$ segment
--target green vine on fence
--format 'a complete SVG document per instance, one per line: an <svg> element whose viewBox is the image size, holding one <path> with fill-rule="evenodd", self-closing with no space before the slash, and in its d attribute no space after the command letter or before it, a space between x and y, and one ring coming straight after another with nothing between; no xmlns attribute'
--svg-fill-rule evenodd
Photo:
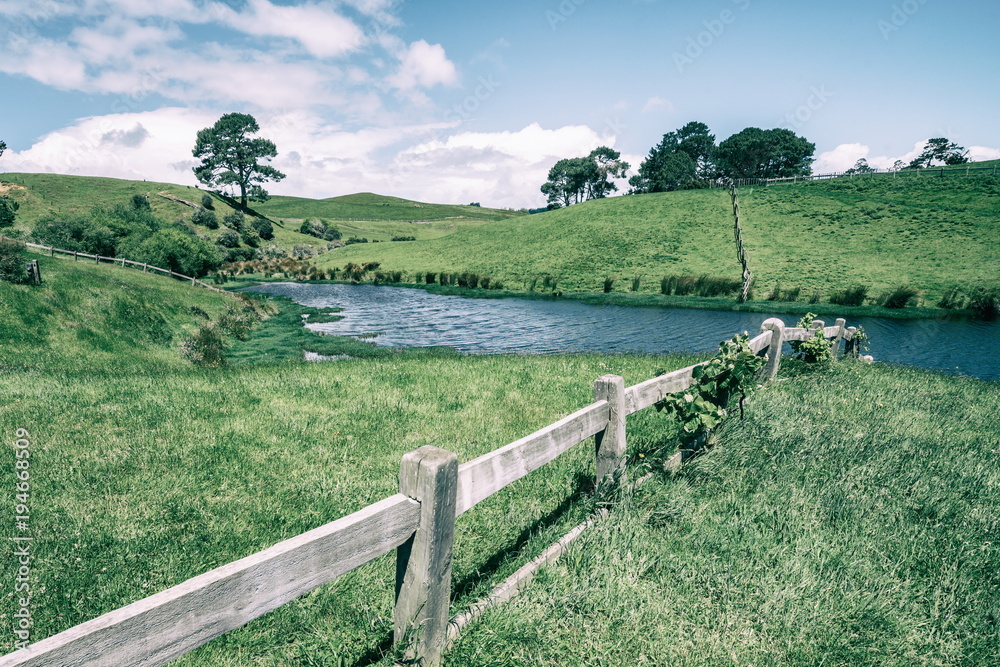
<svg viewBox="0 0 1000 667"><path fill-rule="evenodd" d="M727 408L732 397L738 394L740 413L742 418L747 386L756 383L758 372L765 362L764 358L756 355L749 347L749 337L746 332L721 343L719 353L704 364L696 366L692 371L693 384L683 391L667 396L655 404L657 410L673 414L682 425L682 448L687 449L723 421L728 414Z"/></svg>

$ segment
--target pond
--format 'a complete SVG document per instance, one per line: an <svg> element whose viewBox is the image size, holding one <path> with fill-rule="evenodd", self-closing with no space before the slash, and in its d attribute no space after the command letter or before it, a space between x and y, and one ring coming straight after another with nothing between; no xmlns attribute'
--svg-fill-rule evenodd
<svg viewBox="0 0 1000 667"><path fill-rule="evenodd" d="M800 319L796 315L679 309L639 308L591 305L569 300L479 299L432 294L420 289L365 285L275 283L254 287L252 291L285 296L308 307L343 307L343 319L337 322L307 325L317 332L348 336L379 334L371 340L377 344L396 347L448 346L467 353L544 353L571 352L710 353L716 351L719 342L745 330L756 336L763 321L776 316L791 326ZM923 320L897 320L878 318L851 318L847 325L864 327L871 340L869 353L878 361L909 365L993 380L1000 379L1000 322ZM833 325L835 317L825 316L826 325Z"/></svg>

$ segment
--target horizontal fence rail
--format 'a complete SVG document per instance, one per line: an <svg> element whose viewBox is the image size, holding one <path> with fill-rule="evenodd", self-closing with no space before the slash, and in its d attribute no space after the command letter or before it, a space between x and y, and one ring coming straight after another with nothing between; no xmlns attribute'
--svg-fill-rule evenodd
<svg viewBox="0 0 1000 667"><path fill-rule="evenodd" d="M733 185L738 187L751 186L768 186L773 184L792 183L843 178L858 178L870 176L913 177L937 177L983 175L999 175L1000 171L996 165L989 167L974 167L970 165L965 167L942 167L910 168L897 170L889 169L876 169L864 172L840 172L769 178L758 177L733 179L731 182L726 179L699 181L702 187L715 188L727 188Z"/></svg>
<svg viewBox="0 0 1000 667"><path fill-rule="evenodd" d="M161 665L395 549L397 558L395 637L411 664L438 665L445 647L454 641L457 632L484 609L515 595L542 564L553 561L577 535L595 522L590 519L498 587L489 601L479 603L448 621L454 520L482 501L588 439L595 438L597 492L624 479L626 417L694 384L693 370L704 362L652 378L627 388L619 376L603 376L595 382L595 402L519 440L460 465L455 454L429 445L404 455L400 469L400 493L337 520L67 630L0 658L0 667L39 667L55 665L104 666L112 655L115 666ZM857 357L856 330L839 318L833 327L815 319L810 328L786 327L782 320L773 317L762 324L760 334L749 341L750 349L769 360L761 372L763 380L776 376L784 342L807 340L818 333L829 339L835 360L844 341L846 354Z"/></svg>
<svg viewBox="0 0 1000 667"><path fill-rule="evenodd" d="M94 260L97 264L103 262L117 265L124 268L128 266L143 270L143 272L152 271L161 273L190 282L195 285L220 293L228 293L228 292L208 284L192 276L188 276L155 266L122 258L114 258L63 249L22 241L18 239L13 239L0 235L0 239L7 239L16 241L28 247L48 251L53 258L57 253L63 255L70 256L77 260L81 258Z"/></svg>

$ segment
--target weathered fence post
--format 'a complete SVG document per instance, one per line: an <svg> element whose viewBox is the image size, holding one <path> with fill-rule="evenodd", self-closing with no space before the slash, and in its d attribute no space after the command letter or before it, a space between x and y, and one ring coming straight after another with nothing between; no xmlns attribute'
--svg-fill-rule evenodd
<svg viewBox="0 0 1000 667"><path fill-rule="evenodd" d="M771 337L767 351L768 360L766 365L762 369L762 377L767 380L774 379L777 375L779 367L785 326L784 322L778 318L769 318L762 323L761 328L761 334L769 330L772 332Z"/></svg>
<svg viewBox="0 0 1000 667"><path fill-rule="evenodd" d="M606 428L595 436L596 467L596 485L598 496L605 495L619 483L624 472L626 441L626 420L627 408L625 400L625 389L623 377L613 375L605 375L595 380L594 393L595 401L605 400L609 405L609 420Z"/></svg>
<svg viewBox="0 0 1000 667"><path fill-rule="evenodd" d="M439 664L446 639L449 611L453 544L457 497L458 467L456 454L433 446L424 446L403 456L400 471L400 492L421 503L419 527L413 536L397 549L395 624L394 638L397 643L405 642L405 660L428 667Z"/></svg>
<svg viewBox="0 0 1000 667"><path fill-rule="evenodd" d="M78 261L78 252L76 251L74 251L74 261Z"/></svg>
<svg viewBox="0 0 1000 667"><path fill-rule="evenodd" d="M858 348L857 343L854 337L857 331L857 327L848 327L847 329L848 339L845 345L845 356L849 356L853 358L858 358Z"/></svg>
<svg viewBox="0 0 1000 667"><path fill-rule="evenodd" d="M838 357L840 353L840 344L844 337L846 331L845 326L847 321L843 318L839 318L834 322L838 329L837 333L831 345L831 358L835 361Z"/></svg>

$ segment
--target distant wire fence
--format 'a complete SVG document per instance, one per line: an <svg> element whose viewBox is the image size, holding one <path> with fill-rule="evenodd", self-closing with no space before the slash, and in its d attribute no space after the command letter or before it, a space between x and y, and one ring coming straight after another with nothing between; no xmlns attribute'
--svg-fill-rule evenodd
<svg viewBox="0 0 1000 667"><path fill-rule="evenodd" d="M230 294L226 291L208 284L196 278L151 265L122 258L112 258L75 251L56 248L39 244L30 243L0 235L0 239L12 240L23 243L28 247L47 251L52 258L58 254L72 257L74 261L85 260L94 260L95 264L103 262L117 265L121 267L132 267L146 272L151 271L162 273L170 276L219 293Z"/></svg>
<svg viewBox="0 0 1000 667"><path fill-rule="evenodd" d="M893 178L912 177L931 178L936 177L982 175L996 175L1000 172L997 165L989 167L973 167L969 165L964 168L958 167L941 167L906 169L897 170L889 169L875 169L863 172L840 172L776 178L753 178L712 181L705 182L705 186L710 188L723 187L730 187L731 182L738 187L745 186L768 186L773 184L792 183L843 178L857 178L871 176L892 176Z"/></svg>

